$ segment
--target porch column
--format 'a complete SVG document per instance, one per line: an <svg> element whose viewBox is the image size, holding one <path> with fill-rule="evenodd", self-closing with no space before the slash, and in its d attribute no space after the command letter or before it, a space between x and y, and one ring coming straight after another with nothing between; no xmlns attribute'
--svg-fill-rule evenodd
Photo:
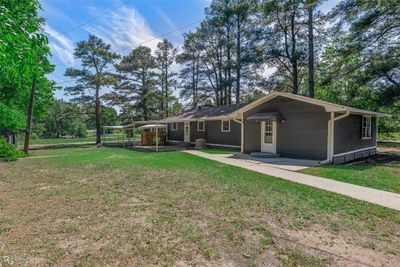
<svg viewBox="0 0 400 267"><path fill-rule="evenodd" d="M156 122L156 152L158 152L158 125Z"/></svg>

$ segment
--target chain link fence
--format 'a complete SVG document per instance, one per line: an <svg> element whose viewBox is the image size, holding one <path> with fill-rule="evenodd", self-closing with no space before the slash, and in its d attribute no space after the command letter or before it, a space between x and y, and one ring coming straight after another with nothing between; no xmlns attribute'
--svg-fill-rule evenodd
<svg viewBox="0 0 400 267"><path fill-rule="evenodd" d="M96 145L96 136L92 135L85 137L77 137L68 135L60 137L37 137L33 135L30 141L29 149L54 148L69 147L87 145ZM111 132L106 134L102 134L102 144L122 145L133 141L133 137L124 132L116 133ZM17 148L22 150L24 146L25 138L25 132L18 132L16 135L16 144Z"/></svg>

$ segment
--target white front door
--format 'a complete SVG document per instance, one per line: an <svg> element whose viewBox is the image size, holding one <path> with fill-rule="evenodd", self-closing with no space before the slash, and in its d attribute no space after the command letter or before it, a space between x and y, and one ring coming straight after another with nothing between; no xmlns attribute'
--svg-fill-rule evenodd
<svg viewBox="0 0 400 267"><path fill-rule="evenodd" d="M184 122L184 142L190 142L190 122Z"/></svg>
<svg viewBox="0 0 400 267"><path fill-rule="evenodd" d="M267 120L261 122L261 152L276 153L276 121L274 120Z"/></svg>

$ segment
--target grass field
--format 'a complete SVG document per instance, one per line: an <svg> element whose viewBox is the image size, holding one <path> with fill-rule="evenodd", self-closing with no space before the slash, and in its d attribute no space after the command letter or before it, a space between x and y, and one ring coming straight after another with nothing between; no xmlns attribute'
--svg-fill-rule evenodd
<svg viewBox="0 0 400 267"><path fill-rule="evenodd" d="M308 168L300 171L300 172L313 175L329 178L336 180L359 185L392 192L400 193L400 145L383 145L379 148L386 154L379 155L347 165L330 165Z"/></svg>
<svg viewBox="0 0 400 267"><path fill-rule="evenodd" d="M201 149L200 151L211 154L232 154L240 152L241 151L236 150L222 149L212 148L210 149Z"/></svg>
<svg viewBox="0 0 400 267"><path fill-rule="evenodd" d="M181 152L166 152L160 153L142 152L113 148L82 147L33 151L33 156L16 162L0 165L0 263L31 266L55 265L80 266L115 265L125 266L172 265L256 266L273 265L296 266L355 265L360 264L398 266L400 262L400 213L346 197L211 161Z"/></svg>
<svg viewBox="0 0 400 267"><path fill-rule="evenodd" d="M75 144L77 145L91 143L95 144L96 140L96 137L87 137L83 138L43 138L31 139L30 142L30 148L47 147L63 145L70 145ZM129 139L125 136L121 135L120 136L116 135L111 135L113 136L107 136L106 138L102 137L102 142L127 142L128 140ZM24 141L22 136L20 136L17 143L19 148L22 149L23 145L24 145ZM140 140L140 136L136 136L136 140Z"/></svg>

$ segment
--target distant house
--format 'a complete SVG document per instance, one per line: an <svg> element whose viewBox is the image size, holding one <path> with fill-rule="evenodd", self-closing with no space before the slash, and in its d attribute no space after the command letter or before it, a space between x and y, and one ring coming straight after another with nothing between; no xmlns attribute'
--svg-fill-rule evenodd
<svg viewBox="0 0 400 267"><path fill-rule="evenodd" d="M196 139L201 138L206 139L208 146L236 148L245 153L268 153L272 155L278 154L285 157L300 158L340 163L371 155L376 154L377 117L390 115L340 105L293 94L275 92L247 105L233 105L212 107L208 106L199 107L185 112L177 116L167 118L162 122L167 123L167 137L169 142L186 142L194 143Z"/></svg>

